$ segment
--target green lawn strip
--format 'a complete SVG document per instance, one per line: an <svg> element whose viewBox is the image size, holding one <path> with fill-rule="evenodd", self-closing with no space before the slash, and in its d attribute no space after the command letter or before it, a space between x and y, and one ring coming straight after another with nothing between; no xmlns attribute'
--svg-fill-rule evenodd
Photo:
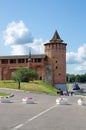
<svg viewBox="0 0 86 130"><path fill-rule="evenodd" d="M0 92L0 96L8 96L11 95L3 92Z"/></svg>
<svg viewBox="0 0 86 130"><path fill-rule="evenodd" d="M0 80L0 88L6 88L17 89L18 87L17 88L18 85L15 81L11 80Z"/></svg>
<svg viewBox="0 0 86 130"><path fill-rule="evenodd" d="M57 95L56 91L57 93L57 89L56 89L49 84L46 83L42 81L31 81L28 83L22 83L21 85L21 89L26 90L33 92L37 92L50 94Z"/></svg>
<svg viewBox="0 0 86 130"><path fill-rule="evenodd" d="M35 81L25 82L21 82L21 90L29 91L33 92L37 92L50 94L57 95L56 91L57 93L57 89L56 89L49 84L39 80L33 80ZM1 80L0 82L0 86L1 88L5 88L18 89L18 85L15 81L11 80Z"/></svg>

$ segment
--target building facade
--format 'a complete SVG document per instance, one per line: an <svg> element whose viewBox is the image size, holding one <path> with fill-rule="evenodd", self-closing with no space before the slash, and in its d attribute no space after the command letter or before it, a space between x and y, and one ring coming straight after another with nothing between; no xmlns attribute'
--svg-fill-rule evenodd
<svg viewBox="0 0 86 130"><path fill-rule="evenodd" d="M45 53L43 54L38 55L34 55L28 54L30 55L7 56L0 56L0 80L7 80L12 79L12 76L14 72L18 67L22 66L24 67L33 69L37 71L38 73L38 79L45 81L51 84L56 87L62 87L66 85L66 46L67 44L62 41L57 31L56 30L53 37L49 42L44 44L45 50L44 48Z"/></svg>

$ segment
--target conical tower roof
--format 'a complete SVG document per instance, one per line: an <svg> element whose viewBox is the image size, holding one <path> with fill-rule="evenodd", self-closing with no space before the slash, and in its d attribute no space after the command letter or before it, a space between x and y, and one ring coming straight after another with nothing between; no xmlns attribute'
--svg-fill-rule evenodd
<svg viewBox="0 0 86 130"><path fill-rule="evenodd" d="M61 39L57 31L58 30L56 30L53 36L52 40L54 40Z"/></svg>
<svg viewBox="0 0 86 130"><path fill-rule="evenodd" d="M61 39L57 31L58 30L56 30L51 40L50 39L51 43L53 41L58 41L58 40L62 42L64 40L61 40Z"/></svg>

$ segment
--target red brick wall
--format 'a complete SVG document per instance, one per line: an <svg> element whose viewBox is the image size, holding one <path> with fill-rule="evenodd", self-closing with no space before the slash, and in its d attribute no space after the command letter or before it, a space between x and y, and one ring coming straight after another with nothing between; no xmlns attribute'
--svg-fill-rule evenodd
<svg viewBox="0 0 86 130"><path fill-rule="evenodd" d="M41 76L44 81L45 79L45 63L43 58L42 61L43 62L38 63L32 62L34 63L25 63L27 62L22 63L18 63L18 62L14 64L10 64L9 61L9 60L8 58L8 63L7 64L5 63L6 64L1 64L1 59L0 62L0 79L3 80L8 80L12 79L12 74L17 68L21 66L33 69L37 71L38 73L38 78L39 80Z"/></svg>

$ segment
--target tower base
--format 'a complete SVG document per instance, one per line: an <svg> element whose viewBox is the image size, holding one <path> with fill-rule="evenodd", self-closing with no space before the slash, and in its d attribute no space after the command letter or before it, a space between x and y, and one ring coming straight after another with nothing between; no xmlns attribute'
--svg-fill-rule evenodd
<svg viewBox="0 0 86 130"><path fill-rule="evenodd" d="M67 84L55 84L54 87L58 89L62 89L60 90L66 91L67 90L66 85Z"/></svg>

